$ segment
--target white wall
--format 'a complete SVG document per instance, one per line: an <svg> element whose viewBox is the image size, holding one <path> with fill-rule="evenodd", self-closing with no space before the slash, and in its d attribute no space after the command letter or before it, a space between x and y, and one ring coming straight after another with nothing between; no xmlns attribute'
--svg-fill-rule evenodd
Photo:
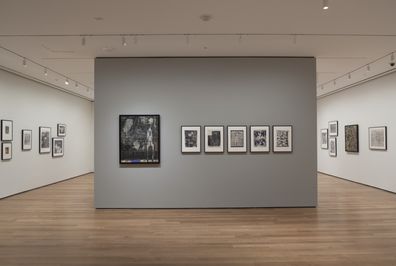
<svg viewBox="0 0 396 266"><path fill-rule="evenodd" d="M13 120L13 158L9 161L0 161L0 198L80 175L93 171L93 132L92 128L93 114L93 104L88 101L16 75L0 70L0 119ZM56 131L57 123L63 123L67 125L67 135L65 139L65 153L63 158L52 158L52 154L39 154L38 149L38 126L52 127L52 137L56 137ZM33 133L33 146L31 151L21 151L21 129L31 129Z"/></svg>
<svg viewBox="0 0 396 266"><path fill-rule="evenodd" d="M396 152L394 144L395 143L396 109L396 72L382 77L318 100L318 128L317 132L318 136L318 171L325 173L383 189L390 191L396 192ZM328 121L339 120L338 156L335 158L328 156L328 150L324 150L320 148L320 129L328 127ZM368 128L374 126L388 126L388 151L377 151L369 150L368 143ZM359 124L359 130L360 152L356 154L345 153L344 126L348 124Z"/></svg>

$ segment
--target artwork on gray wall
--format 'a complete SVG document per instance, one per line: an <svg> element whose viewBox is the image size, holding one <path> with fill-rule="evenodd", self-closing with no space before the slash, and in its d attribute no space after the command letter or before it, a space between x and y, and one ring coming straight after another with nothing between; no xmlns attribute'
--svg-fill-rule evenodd
<svg viewBox="0 0 396 266"><path fill-rule="evenodd" d="M4 141L12 141L13 139L13 121L9 120L1 120L1 140Z"/></svg>
<svg viewBox="0 0 396 266"><path fill-rule="evenodd" d="M329 135L329 137L337 137L338 135L338 121L332 121L328 123Z"/></svg>
<svg viewBox="0 0 396 266"><path fill-rule="evenodd" d="M12 158L12 143L10 142L5 142L1 144L1 160L11 160Z"/></svg>
<svg viewBox="0 0 396 266"><path fill-rule="evenodd" d="M322 129L321 132L321 148L324 149L328 149L328 129Z"/></svg>
<svg viewBox="0 0 396 266"><path fill-rule="evenodd" d="M273 152L292 152L292 126L273 126Z"/></svg>
<svg viewBox="0 0 396 266"><path fill-rule="evenodd" d="M206 126L204 127L205 135L205 152L208 153L220 153L224 152L224 127L222 126Z"/></svg>
<svg viewBox="0 0 396 266"><path fill-rule="evenodd" d="M329 155L332 157L336 157L337 155L337 138L331 137L329 140Z"/></svg>
<svg viewBox="0 0 396 266"><path fill-rule="evenodd" d="M22 151L28 151L32 149L32 130L28 130L24 129L23 131L22 129Z"/></svg>
<svg viewBox="0 0 396 266"><path fill-rule="evenodd" d="M231 153L237 152L240 153L247 152L247 126L228 126L227 129L228 135L227 133L228 138L228 142L227 151Z"/></svg>
<svg viewBox="0 0 396 266"><path fill-rule="evenodd" d="M383 126L379 127L370 127L369 130L369 148L372 150L387 150L387 128L386 126Z"/></svg>
<svg viewBox="0 0 396 266"><path fill-rule="evenodd" d="M63 157L64 155L64 139L62 138L52 138L52 157Z"/></svg>
<svg viewBox="0 0 396 266"><path fill-rule="evenodd" d="M39 153L41 154L50 153L51 151L51 142L50 144L51 136L51 128L47 127L39 127Z"/></svg>
<svg viewBox="0 0 396 266"><path fill-rule="evenodd" d="M345 128L345 151L348 152L359 152L359 126L357 125L346 125Z"/></svg>
<svg viewBox="0 0 396 266"><path fill-rule="evenodd" d="M270 150L270 131L269 126L258 126L254 125L256 126L250 126L250 152L269 152Z"/></svg>
<svg viewBox="0 0 396 266"><path fill-rule="evenodd" d="M160 115L119 115L119 156L120 164L160 164Z"/></svg>
<svg viewBox="0 0 396 266"><path fill-rule="evenodd" d="M183 153L200 153L201 151L201 127L199 126L182 126L181 129L181 145L182 149L181 149Z"/></svg>
<svg viewBox="0 0 396 266"><path fill-rule="evenodd" d="M60 137L65 137L66 135L66 125L64 124L57 124L57 136Z"/></svg>

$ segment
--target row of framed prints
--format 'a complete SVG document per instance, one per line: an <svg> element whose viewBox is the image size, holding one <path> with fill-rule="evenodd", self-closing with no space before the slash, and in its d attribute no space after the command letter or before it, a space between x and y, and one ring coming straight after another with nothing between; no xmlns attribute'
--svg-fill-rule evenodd
<svg viewBox="0 0 396 266"><path fill-rule="evenodd" d="M271 141L270 126L253 125L249 127L250 151L252 153L266 153L270 152L270 143ZM246 153L248 149L248 133L247 126L227 126L227 152L232 153ZM224 130L224 126L204 126L204 153L223 153L225 145ZM292 141L293 141L292 126L288 125L283 125L281 126L272 126L272 150L276 153L281 152L291 153L293 148ZM183 153L201 153L201 126L181 126L181 144Z"/></svg>

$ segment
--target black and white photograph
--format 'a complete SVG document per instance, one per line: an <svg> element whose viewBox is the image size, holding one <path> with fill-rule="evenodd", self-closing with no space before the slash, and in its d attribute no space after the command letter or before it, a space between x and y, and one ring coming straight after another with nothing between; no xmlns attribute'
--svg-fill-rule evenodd
<svg viewBox="0 0 396 266"><path fill-rule="evenodd" d="M12 143L10 142L5 142L1 144L1 151L2 149L1 156L1 160L11 160L12 158Z"/></svg>
<svg viewBox="0 0 396 266"><path fill-rule="evenodd" d="M247 152L247 126L228 126L227 128L228 136L227 134L228 139L228 143L227 150L228 152L233 153L231 152L243 153Z"/></svg>
<svg viewBox="0 0 396 266"><path fill-rule="evenodd" d="M119 115L119 148L120 164L160 164L160 115Z"/></svg>
<svg viewBox="0 0 396 266"><path fill-rule="evenodd" d="M338 121L330 121L328 124L328 128L329 134L328 132L329 137L337 137L338 135Z"/></svg>
<svg viewBox="0 0 396 266"><path fill-rule="evenodd" d="M354 153L358 153L359 151L359 127L356 123L356 125L346 125L345 128L345 151L347 152Z"/></svg>
<svg viewBox="0 0 396 266"><path fill-rule="evenodd" d="M1 120L1 140L4 141L12 141L13 139L13 121L9 120Z"/></svg>
<svg viewBox="0 0 396 266"><path fill-rule="evenodd" d="M321 143L321 148L324 149L328 149L328 129L322 129L321 132L321 139L320 137Z"/></svg>
<svg viewBox="0 0 396 266"><path fill-rule="evenodd" d="M250 126L250 152L270 152L270 127L268 126Z"/></svg>
<svg viewBox="0 0 396 266"><path fill-rule="evenodd" d="M63 157L64 155L64 139L62 138L52 138L52 157Z"/></svg>
<svg viewBox="0 0 396 266"><path fill-rule="evenodd" d="M370 127L369 130L369 148L372 150L379 150L386 151L387 149L387 127L385 126L382 126L378 127Z"/></svg>
<svg viewBox="0 0 396 266"><path fill-rule="evenodd" d="M292 152L292 126L273 126L273 152L283 152L287 153L288 152Z"/></svg>
<svg viewBox="0 0 396 266"><path fill-rule="evenodd" d="M39 153L41 154L50 153L51 151L51 128L47 127L39 127Z"/></svg>
<svg viewBox="0 0 396 266"><path fill-rule="evenodd" d="M200 153L201 151L201 127L199 126L182 126L181 129L181 133L182 139L181 137L182 152L185 153Z"/></svg>
<svg viewBox="0 0 396 266"><path fill-rule="evenodd" d="M28 151L32 149L32 130L28 130L24 129L26 130L22 130L22 151Z"/></svg>
<svg viewBox="0 0 396 266"><path fill-rule="evenodd" d="M224 126L206 126L204 127L205 135L205 152L208 153L220 153L224 152Z"/></svg>
<svg viewBox="0 0 396 266"><path fill-rule="evenodd" d="M332 157L336 157L337 155L337 138L331 137L329 140L329 155Z"/></svg>
<svg viewBox="0 0 396 266"><path fill-rule="evenodd" d="M65 137L66 135L66 125L64 124L57 124L57 136L60 137Z"/></svg>

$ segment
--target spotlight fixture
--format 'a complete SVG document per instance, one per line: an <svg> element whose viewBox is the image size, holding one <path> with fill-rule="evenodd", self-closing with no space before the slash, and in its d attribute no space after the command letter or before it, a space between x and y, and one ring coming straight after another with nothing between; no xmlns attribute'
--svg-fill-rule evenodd
<svg viewBox="0 0 396 266"><path fill-rule="evenodd" d="M48 76L48 71L46 67L44 70L44 75L47 76Z"/></svg>
<svg viewBox="0 0 396 266"><path fill-rule="evenodd" d="M84 46L86 45L86 38L84 35L81 40L81 45Z"/></svg>
<svg viewBox="0 0 396 266"><path fill-rule="evenodd" d="M348 73L348 79L351 79L351 73Z"/></svg>
<svg viewBox="0 0 396 266"><path fill-rule="evenodd" d="M122 44L123 46L127 46L127 44L125 36L122 36Z"/></svg>
<svg viewBox="0 0 396 266"><path fill-rule="evenodd" d="M367 65L367 72L370 72L371 70L371 69L370 65Z"/></svg>
<svg viewBox="0 0 396 266"><path fill-rule="evenodd" d="M239 45L240 44L241 44L243 40L243 37L241 33L238 38Z"/></svg>
<svg viewBox="0 0 396 266"><path fill-rule="evenodd" d="M391 59L390 57L391 61L390 63L389 63L391 67L394 67L395 65L395 57L393 52L391 55Z"/></svg>
<svg viewBox="0 0 396 266"><path fill-rule="evenodd" d="M26 57L25 59L24 57L22 63L23 67L27 67Z"/></svg>
<svg viewBox="0 0 396 266"><path fill-rule="evenodd" d="M65 85L69 85L69 80L67 78L65 81Z"/></svg>
<svg viewBox="0 0 396 266"><path fill-rule="evenodd" d="M78 88L79 87L78 82L75 82L75 87Z"/></svg>
<svg viewBox="0 0 396 266"><path fill-rule="evenodd" d="M329 8L328 0L323 0L323 10L328 10Z"/></svg>

